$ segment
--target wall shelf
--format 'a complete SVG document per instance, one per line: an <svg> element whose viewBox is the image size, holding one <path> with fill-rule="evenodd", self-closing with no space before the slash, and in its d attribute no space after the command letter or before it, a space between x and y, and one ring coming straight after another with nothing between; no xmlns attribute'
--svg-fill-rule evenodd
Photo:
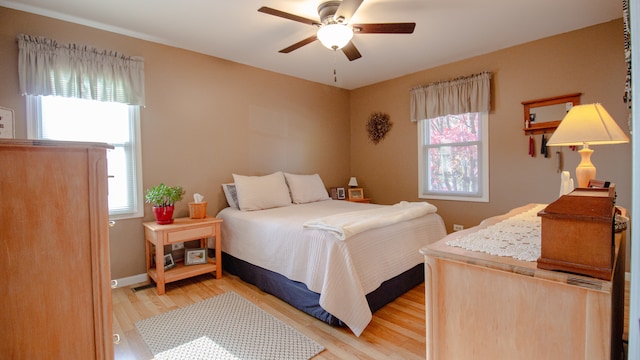
<svg viewBox="0 0 640 360"><path fill-rule="evenodd" d="M565 114L572 106L579 105L581 93L575 93L558 96L522 102L524 109L524 125L523 130L526 135L530 135L548 133L553 133L560 123ZM557 115L552 114L544 115L550 118L535 118L535 111L546 112L545 110L550 109L555 107L559 107L561 112L556 111ZM531 121L532 113L536 121Z"/></svg>

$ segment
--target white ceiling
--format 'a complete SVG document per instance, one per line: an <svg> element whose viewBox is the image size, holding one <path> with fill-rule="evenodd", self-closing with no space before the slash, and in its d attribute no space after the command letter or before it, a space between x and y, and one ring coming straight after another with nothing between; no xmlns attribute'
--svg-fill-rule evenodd
<svg viewBox="0 0 640 360"><path fill-rule="evenodd" d="M308 18L317 19L317 6L326 0L25 0L0 0L0 6L26 11L159 43L165 44L312 81L348 89L353 89L444 64L549 36L620 18L622 14L622 0L365 0L352 19L352 23L412 22L417 24L413 34L355 34L353 41L363 57L351 62L341 53L324 48L318 40L288 54L282 54L277 51L316 33L316 27L257 12L258 7L266 6ZM337 70L337 82L334 82L333 69Z"/></svg>

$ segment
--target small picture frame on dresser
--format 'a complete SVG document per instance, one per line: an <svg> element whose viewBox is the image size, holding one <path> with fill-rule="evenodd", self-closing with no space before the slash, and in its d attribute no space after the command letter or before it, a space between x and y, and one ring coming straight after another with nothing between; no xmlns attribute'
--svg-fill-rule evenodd
<svg viewBox="0 0 640 360"><path fill-rule="evenodd" d="M348 191L348 196L350 200L355 199L363 199L364 197L362 188L350 188Z"/></svg>
<svg viewBox="0 0 640 360"><path fill-rule="evenodd" d="M345 189L340 187L341 188L337 188L337 199L342 200L344 200L346 197Z"/></svg>
<svg viewBox="0 0 640 360"><path fill-rule="evenodd" d="M330 195L331 199L336 200L338 199L337 189L336 187L332 187L331 189L330 187Z"/></svg>
<svg viewBox="0 0 640 360"><path fill-rule="evenodd" d="M207 249L203 248L198 248L194 249L185 249L185 265L207 264Z"/></svg>
<svg viewBox="0 0 640 360"><path fill-rule="evenodd" d="M176 266L173 258L171 254L168 254L164 255L164 269L165 271L172 268Z"/></svg>

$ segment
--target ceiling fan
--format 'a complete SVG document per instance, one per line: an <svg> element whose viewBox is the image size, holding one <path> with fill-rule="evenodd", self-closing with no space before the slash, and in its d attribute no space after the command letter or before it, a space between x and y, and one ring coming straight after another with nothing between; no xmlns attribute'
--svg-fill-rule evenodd
<svg viewBox="0 0 640 360"><path fill-rule="evenodd" d="M351 40L354 34L411 34L414 30L416 23L388 23L366 24L350 24L349 22L364 0L344 0L340 1L327 1L320 4L318 8L319 21L303 17L267 7L262 7L257 11L314 26L319 28L316 34L300 41L279 51L281 53L289 53L319 39L325 47L334 50L342 50L350 61L356 60L362 56Z"/></svg>

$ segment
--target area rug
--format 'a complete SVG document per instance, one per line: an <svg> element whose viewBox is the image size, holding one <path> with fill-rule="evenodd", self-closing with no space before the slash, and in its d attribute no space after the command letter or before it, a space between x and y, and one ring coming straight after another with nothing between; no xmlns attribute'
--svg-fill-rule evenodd
<svg viewBox="0 0 640 360"><path fill-rule="evenodd" d="M325 349L322 346L278 319L269 314L234 292L228 292L200 302L147 319L135 323L136 327L156 360L167 359L175 360L182 359L282 359L302 360L309 359Z"/></svg>

